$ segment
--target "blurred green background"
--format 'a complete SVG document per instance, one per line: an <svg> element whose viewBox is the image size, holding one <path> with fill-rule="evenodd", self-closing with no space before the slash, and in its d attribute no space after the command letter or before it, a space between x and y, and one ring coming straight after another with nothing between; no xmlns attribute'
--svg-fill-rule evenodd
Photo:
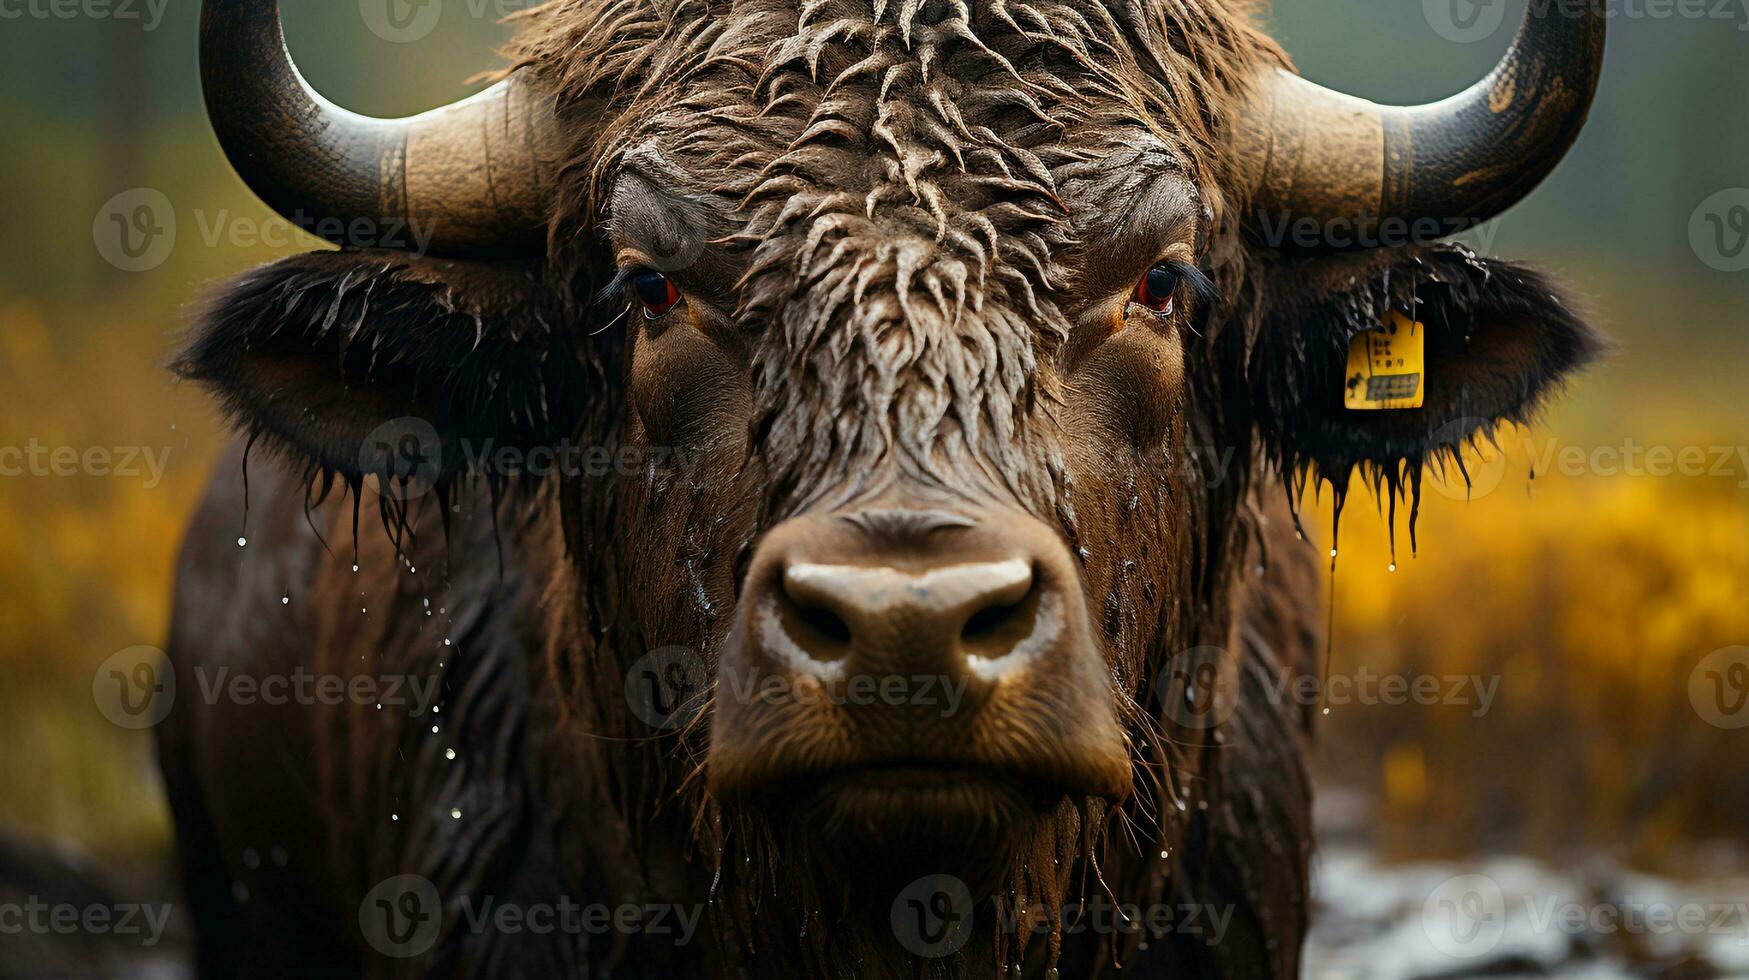
<svg viewBox="0 0 1749 980"><path fill-rule="evenodd" d="M1539 263L1572 282L1622 351L1578 383L1539 428L1507 440L1501 486L1465 504L1462 492L1427 496L1420 557L1386 573L1382 524L1362 502L1351 504L1336 587L1335 670L1479 672L1501 677L1499 700L1484 718L1453 707L1348 706L1325 719L1324 785L1350 790L1366 814L1370 845L1395 858L1518 849L1552 856L1594 850L1637 865L1676 870L1740 864L1749 786L1745 732L1706 724L1689 702L1690 675L1708 652L1749 641L1749 460L1716 477L1527 472L1546 447L1743 446L1749 439L1749 274L1711 268L1691 247L1690 226L1702 201L1749 184L1749 12L1737 4L1730 19L1619 16L1593 118L1574 151L1538 193L1475 236L1494 254ZM0 476L0 831L72 841L101 856L160 855L168 832L146 736L109 725L94 707L91 686L96 665L123 647L164 642L175 541L224 437L200 392L176 387L162 368L188 305L220 278L304 246L236 245L227 232L270 218L227 167L203 118L197 73L195 0L135 0L134 18L32 16L26 0L0 0L0 190L7 226L0 238L0 446L147 447L170 454L161 482L145 476ZM428 37L394 44L370 32L356 2L286 2L288 43L314 86L362 113L405 114L464 95L471 74L497 65L506 9L478 0L446 0ZM1448 95L1485 73L1507 46L1510 28L1468 45L1439 36L1421 0L1277 0L1272 27L1311 78L1381 101L1418 102ZM176 214L177 244L160 266L122 271L100 249L106 201L137 187L164 193ZM1505 20L1515 25L1525 0L1509 0Z"/></svg>

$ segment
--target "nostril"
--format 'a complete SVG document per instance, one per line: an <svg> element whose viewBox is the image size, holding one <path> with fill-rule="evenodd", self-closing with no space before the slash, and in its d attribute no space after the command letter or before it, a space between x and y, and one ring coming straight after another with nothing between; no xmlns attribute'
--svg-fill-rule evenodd
<svg viewBox="0 0 1749 980"><path fill-rule="evenodd" d="M1018 649L1036 630L1041 599L1041 589L1031 568L1015 561L1012 567L990 566L990 576L997 581L986 580L986 588L974 611L964 620L959 632L959 643L964 653L977 661L999 660Z"/></svg>
<svg viewBox="0 0 1749 980"><path fill-rule="evenodd" d="M962 640L969 643L974 643L995 635L1004 625L1021 611L1021 603L1014 603L989 606L976 612L965 624L961 633Z"/></svg>
<svg viewBox="0 0 1749 980"><path fill-rule="evenodd" d="M852 635L850 628L841 617L829 609L819 606L806 606L796 605L798 619L821 638L833 644L849 644Z"/></svg>

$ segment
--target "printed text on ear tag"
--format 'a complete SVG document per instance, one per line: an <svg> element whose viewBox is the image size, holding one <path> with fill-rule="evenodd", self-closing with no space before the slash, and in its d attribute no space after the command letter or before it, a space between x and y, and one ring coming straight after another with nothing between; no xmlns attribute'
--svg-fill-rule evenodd
<svg viewBox="0 0 1749 980"><path fill-rule="evenodd" d="M1391 309L1380 329L1361 333L1351 340L1345 376L1344 405L1349 410L1379 410L1420 408L1423 404L1425 389L1425 330L1423 324Z"/></svg>

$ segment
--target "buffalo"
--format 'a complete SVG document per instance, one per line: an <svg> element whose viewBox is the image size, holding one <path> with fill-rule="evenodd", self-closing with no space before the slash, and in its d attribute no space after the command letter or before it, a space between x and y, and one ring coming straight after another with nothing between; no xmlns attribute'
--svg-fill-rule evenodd
<svg viewBox="0 0 1749 980"><path fill-rule="evenodd" d="M524 12L503 73L478 96L408 119L365 119L307 86L286 52L274 0L205 0L201 71L212 126L239 175L269 206L339 245L243 273L202 306L175 369L211 391L239 431L185 538L168 653L184 690L157 731L205 976L1154 977L1294 978L1307 925L1312 709L1269 694L1321 670L1320 567L1293 505L1310 480L1343 497L1355 476L1413 514L1424 474L1499 426L1524 421L1604 344L1561 290L1537 272L1445 242L1527 196L1577 139L1601 71L1605 15L1589 4L1534 7L1497 69L1469 90L1430 106L1382 107L1303 80L1239 0L556 0ZM1381 377L1384 408L1345 405L1350 347L1403 325L1422 348ZM210 679L249 677L249 697Z"/></svg>

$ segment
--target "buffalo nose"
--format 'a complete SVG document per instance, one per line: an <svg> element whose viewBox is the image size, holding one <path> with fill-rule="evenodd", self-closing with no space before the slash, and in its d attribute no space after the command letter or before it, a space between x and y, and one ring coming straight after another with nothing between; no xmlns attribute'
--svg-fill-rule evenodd
<svg viewBox="0 0 1749 980"><path fill-rule="evenodd" d="M782 672L831 684L858 677L925 676L966 681L976 696L1023 672L1039 670L1043 661L1086 652L1084 638L1066 629L1079 583L1065 546L1046 526L1029 519L976 520L926 511L882 510L798 518L775 528L758 550L749 580L747 638L755 656Z"/></svg>
<svg viewBox="0 0 1749 980"><path fill-rule="evenodd" d="M1131 766L1102 649L1094 636L1077 562L1057 529L1021 511L963 513L885 508L803 515L776 524L753 549L731 631L717 667L710 753L710 781L720 792L731 794L863 766L990 770L1044 785L1120 798L1129 791Z"/></svg>
<svg viewBox="0 0 1749 980"><path fill-rule="evenodd" d="M793 561L783 568L781 598L783 624L798 648L812 659L829 664L855 657L856 666L898 668L927 666L991 678L1036 635L1039 622L1034 570L1029 559L1013 558L996 561L973 561L915 570L892 567Z"/></svg>

